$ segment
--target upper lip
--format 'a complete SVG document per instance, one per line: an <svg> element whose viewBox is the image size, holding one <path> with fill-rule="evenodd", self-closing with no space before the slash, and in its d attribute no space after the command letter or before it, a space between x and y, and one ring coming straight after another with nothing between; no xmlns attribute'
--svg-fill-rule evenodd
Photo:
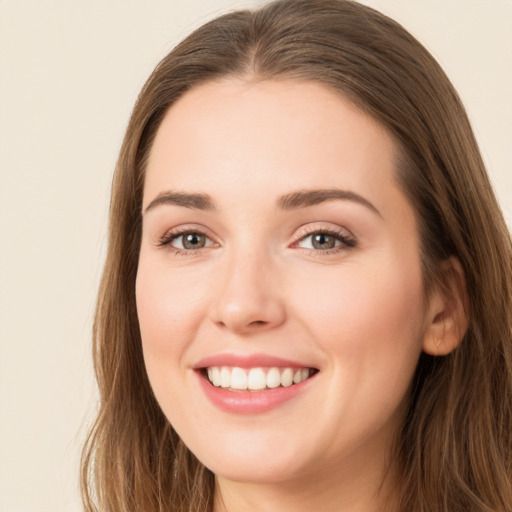
<svg viewBox="0 0 512 512"><path fill-rule="evenodd" d="M302 368L314 368L309 364L264 354L259 354L241 355L225 353L218 353L204 358L197 362L193 367L195 369L201 369L216 366L225 366L245 368L264 367L279 367Z"/></svg>

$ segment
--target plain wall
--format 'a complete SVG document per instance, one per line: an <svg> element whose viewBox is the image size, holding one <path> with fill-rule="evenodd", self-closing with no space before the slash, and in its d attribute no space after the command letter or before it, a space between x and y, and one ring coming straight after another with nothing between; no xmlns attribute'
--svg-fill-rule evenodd
<svg viewBox="0 0 512 512"><path fill-rule="evenodd" d="M95 297L104 253L111 175L127 121L137 94L152 68L180 39L204 21L232 7L257 5L262 3L225 0L0 0L0 512L60 512L79 511L78 466L80 447L95 409L96 395L90 353L90 336ZM510 172L512 133L512 0L377 0L364 2L396 18L425 44L444 66L467 107L499 197L510 221L512 210L512 176Z"/></svg>

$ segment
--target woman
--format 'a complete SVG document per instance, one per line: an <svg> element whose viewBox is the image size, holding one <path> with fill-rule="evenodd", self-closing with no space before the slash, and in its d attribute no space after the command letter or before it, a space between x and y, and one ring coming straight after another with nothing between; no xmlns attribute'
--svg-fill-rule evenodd
<svg viewBox="0 0 512 512"><path fill-rule="evenodd" d="M133 112L121 152L113 184L109 247L95 321L95 359L102 407L84 452L83 475L85 509L94 510L94 493L101 511L277 510L512 511L512 428L511 242L463 108L447 77L426 50L396 23L369 8L344 0L283 0L253 12L228 13L196 30L160 63L144 87Z"/></svg>

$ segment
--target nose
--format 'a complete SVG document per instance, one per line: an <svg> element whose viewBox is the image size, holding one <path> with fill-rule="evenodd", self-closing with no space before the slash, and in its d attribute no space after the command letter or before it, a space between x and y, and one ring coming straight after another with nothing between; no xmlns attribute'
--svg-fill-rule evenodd
<svg viewBox="0 0 512 512"><path fill-rule="evenodd" d="M220 284L219 288L214 291L215 299L212 311L212 321L220 327L242 335L265 331L279 326L285 322L286 316L285 304L279 277L279 269L268 259L253 253L231 257L230 261L225 261L225 267L216 282Z"/></svg>

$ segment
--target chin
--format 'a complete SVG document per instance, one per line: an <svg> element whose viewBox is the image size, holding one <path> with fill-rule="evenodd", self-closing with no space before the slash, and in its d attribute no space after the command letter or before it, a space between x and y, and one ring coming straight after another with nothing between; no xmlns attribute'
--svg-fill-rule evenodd
<svg viewBox="0 0 512 512"><path fill-rule="evenodd" d="M278 484L293 480L299 477L300 472L296 466L291 462L281 463L277 461L265 461L261 457L256 460L242 460L222 461L218 464L214 463L208 467L216 476L226 480L242 483L265 484Z"/></svg>
<svg viewBox="0 0 512 512"><path fill-rule="evenodd" d="M210 470L218 477L236 482L266 484L278 483L292 480L300 475L303 464L300 459L306 454L299 447L285 446L277 438L273 443L263 440L259 442L254 439L245 442L241 445L237 441L236 436L228 435L223 442L217 438L207 447L203 447L193 451L196 457Z"/></svg>

